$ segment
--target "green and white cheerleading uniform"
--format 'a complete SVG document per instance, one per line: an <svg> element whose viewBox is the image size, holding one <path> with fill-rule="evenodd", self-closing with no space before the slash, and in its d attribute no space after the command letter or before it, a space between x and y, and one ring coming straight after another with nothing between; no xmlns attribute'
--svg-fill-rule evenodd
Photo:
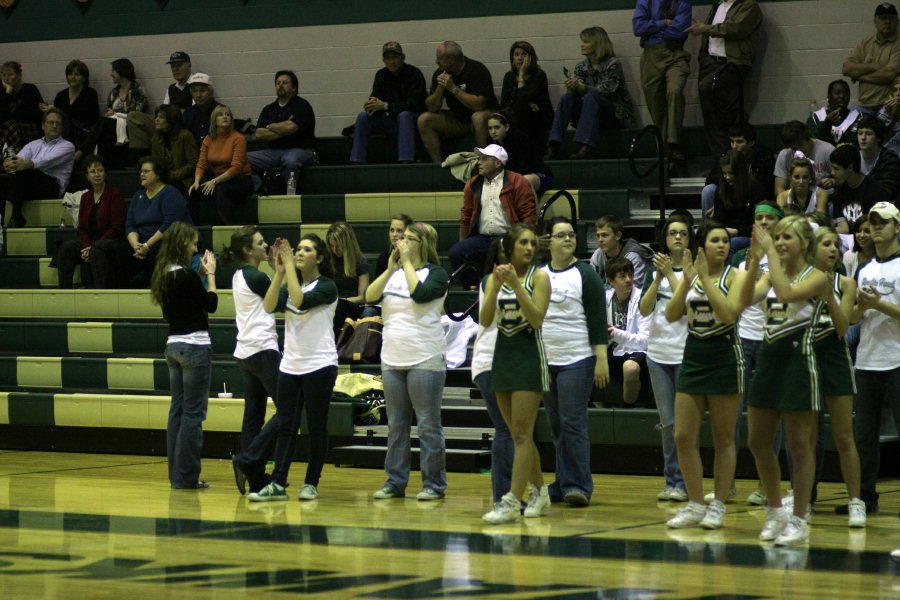
<svg viewBox="0 0 900 600"><path fill-rule="evenodd" d="M492 386L495 392L527 391L544 392L549 391L549 372L540 329L534 329L523 314L514 290L504 283L498 292L496 320L498 332L492 366ZM534 277L537 267L531 265L526 274L523 285L529 295L533 294Z"/></svg>
<svg viewBox="0 0 900 600"><path fill-rule="evenodd" d="M676 388L676 392L700 395L726 395L743 393L745 368L743 351L735 329L735 323L724 323L716 315L698 276L694 277L686 298L688 325L688 335L685 345L682 366ZM726 296L730 287L727 282L733 267L727 264L714 285Z"/></svg>
<svg viewBox="0 0 900 600"><path fill-rule="evenodd" d="M852 361L846 341L837 335L828 307L824 305L815 326L814 335L815 352L820 378L820 385L824 395L829 396L856 395L856 387ZM839 273L834 273L833 286L833 292L839 304L844 292L841 286L841 277Z"/></svg>
<svg viewBox="0 0 900 600"><path fill-rule="evenodd" d="M813 299L787 303L778 300L773 289L769 289L765 302L766 326L764 340L758 352L756 368L751 383L748 398L748 406L778 410L819 411L823 404L814 344L815 333L814 326L824 305L821 300ZM791 282L800 283L816 270L812 266L807 265Z"/></svg>

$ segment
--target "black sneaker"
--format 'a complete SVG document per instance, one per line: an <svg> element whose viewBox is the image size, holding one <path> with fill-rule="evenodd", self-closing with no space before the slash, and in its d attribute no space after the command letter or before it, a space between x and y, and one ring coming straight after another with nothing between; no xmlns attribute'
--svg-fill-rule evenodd
<svg viewBox="0 0 900 600"><path fill-rule="evenodd" d="M879 507L877 503L865 502L867 514L875 514L879 512ZM848 504L844 504L835 507L834 512L839 515L849 515L849 509Z"/></svg>
<svg viewBox="0 0 900 600"><path fill-rule="evenodd" d="M232 455L231 459L233 470L236 486L241 495L244 495L246 492L246 484L247 478L246 476L237 463L236 456Z"/></svg>

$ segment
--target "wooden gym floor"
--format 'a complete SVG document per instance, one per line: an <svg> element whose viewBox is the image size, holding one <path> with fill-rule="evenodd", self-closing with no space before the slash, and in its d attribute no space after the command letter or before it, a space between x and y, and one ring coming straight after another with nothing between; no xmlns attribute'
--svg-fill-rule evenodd
<svg viewBox="0 0 900 600"><path fill-rule="evenodd" d="M237 494L228 461L204 460L204 474L212 486L204 491L171 491L167 483L165 458L155 457L0 451L0 598L130 599L139 598L225 598L310 596L336 598L564 598L568 599L857 598L900 598L900 563L891 560L889 550L900 546L900 480L881 481L881 514L870 517L866 530L848 530L845 519L832 513L833 506L847 501L841 484L821 484L809 547L780 549L756 541L764 510L742 503L756 482L739 480L737 502L729 504L725 530L667 530L663 521L682 505L655 501L663 480L655 477L595 475L594 503L586 510L554 505L547 517L501 526L487 525L479 516L489 509L490 475L450 473L447 499L429 504L415 501L419 474L414 471L407 499L375 501L370 496L384 480L380 470L325 467L318 502L296 501L297 485L291 486L289 502L253 505ZM306 465L295 462L291 479L300 482Z"/></svg>

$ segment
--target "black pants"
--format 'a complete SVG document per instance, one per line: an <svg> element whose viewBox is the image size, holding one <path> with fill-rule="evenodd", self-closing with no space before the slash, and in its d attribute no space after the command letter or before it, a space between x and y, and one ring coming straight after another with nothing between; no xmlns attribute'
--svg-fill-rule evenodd
<svg viewBox="0 0 900 600"><path fill-rule="evenodd" d="M276 350L265 350L245 358L236 360L238 366L241 370L243 379L244 399L245 403L241 435L242 449L246 452L262 429L265 418L268 396L277 399L277 386L279 374L280 353ZM269 447L262 453L266 456L270 456L274 447L274 438Z"/></svg>
<svg viewBox="0 0 900 600"><path fill-rule="evenodd" d="M253 193L253 182L249 176L236 176L229 180L216 185L211 195L205 195L202 191L202 186L193 192L188 199L188 207L194 224L200 224L200 202L214 200L220 223L224 225L233 225L238 224L239 220L237 216L238 209L245 199ZM208 173L210 179L213 173Z"/></svg>
<svg viewBox="0 0 900 600"><path fill-rule="evenodd" d="M59 198L60 194L59 184L56 179L36 169L30 169L8 175L5 200L11 203L13 207L12 217L21 221L23 217L22 212L22 202L28 200ZM5 202L1 202L0 207L0 217L5 216Z"/></svg>
<svg viewBox="0 0 900 600"><path fill-rule="evenodd" d="M94 289L111 289L125 287L128 283L126 277L128 270L129 260L133 252L130 246L123 238L95 240L90 247L89 260ZM75 267L85 262L81 259L82 243L80 239L76 238L65 241L60 245L57 257L59 287L63 289L71 289L73 285L73 279Z"/></svg>
<svg viewBox="0 0 900 600"><path fill-rule="evenodd" d="M730 146L729 141L728 130L731 125L746 120L746 115L741 113L740 104L743 82L749 73L751 67L718 60L713 56L705 55L700 57L700 67L698 83L699 98L709 146L711 151L718 156L728 151Z"/></svg>

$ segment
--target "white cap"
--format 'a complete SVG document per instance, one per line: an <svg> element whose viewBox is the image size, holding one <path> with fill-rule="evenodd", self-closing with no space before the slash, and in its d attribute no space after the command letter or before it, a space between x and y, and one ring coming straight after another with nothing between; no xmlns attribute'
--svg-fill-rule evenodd
<svg viewBox="0 0 900 600"><path fill-rule="evenodd" d="M194 73L188 78L187 82L188 86L195 84L204 84L210 86L212 85L211 80L208 74L202 73Z"/></svg>
<svg viewBox="0 0 900 600"><path fill-rule="evenodd" d="M870 209L869 214L876 213L885 220L893 220L899 224L900 224L900 212L896 206L889 202L883 201L877 203Z"/></svg>
<svg viewBox="0 0 900 600"><path fill-rule="evenodd" d="M489 156L498 159L505 166L508 160L508 155L506 151L502 146L495 144L491 144L483 148L474 148L475 153L481 156Z"/></svg>

